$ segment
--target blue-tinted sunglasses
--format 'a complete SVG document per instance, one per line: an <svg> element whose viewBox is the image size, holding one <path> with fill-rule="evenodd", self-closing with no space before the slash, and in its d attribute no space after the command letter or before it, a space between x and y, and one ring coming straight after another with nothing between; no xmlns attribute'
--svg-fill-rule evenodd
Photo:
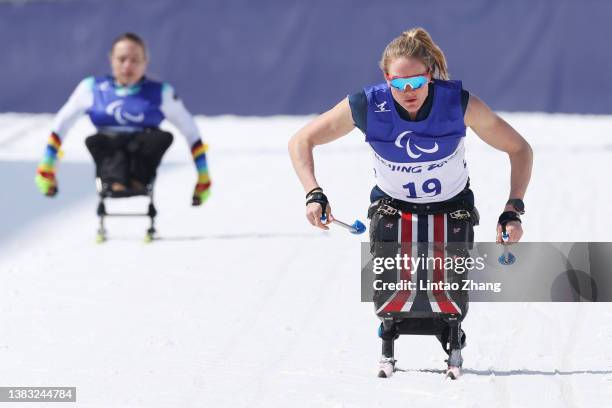
<svg viewBox="0 0 612 408"><path fill-rule="evenodd" d="M415 90L420 88L429 82L427 77L423 75L416 75L418 76L402 77L388 77L391 86L399 90L405 91L409 86L411 90Z"/></svg>

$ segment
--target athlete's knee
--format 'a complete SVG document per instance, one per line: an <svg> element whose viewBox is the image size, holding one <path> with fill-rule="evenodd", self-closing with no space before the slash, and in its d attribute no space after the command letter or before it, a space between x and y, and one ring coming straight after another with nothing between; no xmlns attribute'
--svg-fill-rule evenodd
<svg viewBox="0 0 612 408"><path fill-rule="evenodd" d="M102 134L96 133L96 134L89 136L85 139L85 143L88 150L90 151L95 150L101 147L101 145L105 143L106 141L107 136Z"/></svg>
<svg viewBox="0 0 612 408"><path fill-rule="evenodd" d="M174 138L171 132L160 131L157 137L158 137L158 142L160 146L161 147L165 150L166 149L172 144Z"/></svg>
<svg viewBox="0 0 612 408"><path fill-rule="evenodd" d="M173 134L169 132L166 132L166 137L168 141L169 144L171 144L174 138Z"/></svg>
<svg viewBox="0 0 612 408"><path fill-rule="evenodd" d="M171 145L173 141L173 137L172 133L158 129L151 130L145 131L141 138L144 140L153 142L157 147L166 149Z"/></svg>

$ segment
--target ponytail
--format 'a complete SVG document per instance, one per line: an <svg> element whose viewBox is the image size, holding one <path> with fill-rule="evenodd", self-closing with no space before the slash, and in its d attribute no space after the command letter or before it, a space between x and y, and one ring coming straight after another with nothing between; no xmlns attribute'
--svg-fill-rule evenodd
<svg viewBox="0 0 612 408"><path fill-rule="evenodd" d="M386 47L384 51L379 65L385 76L388 74L388 67L391 61L401 57L411 57L420 60L431 74L433 78L442 79L446 80L450 78L445 57L441 49L435 44L427 31L422 28L418 27L404 32L399 36L392 40Z"/></svg>

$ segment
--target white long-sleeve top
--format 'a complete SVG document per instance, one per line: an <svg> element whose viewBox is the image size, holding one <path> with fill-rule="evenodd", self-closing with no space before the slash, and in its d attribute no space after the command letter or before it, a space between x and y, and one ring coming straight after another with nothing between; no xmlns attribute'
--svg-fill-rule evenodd
<svg viewBox="0 0 612 408"><path fill-rule="evenodd" d="M127 87L116 84L112 77L95 77L91 76L82 80L56 115L52 125L52 130L62 140L78 118L87 113L95 127L102 132L106 131L114 133L129 133L143 130L145 128L158 128L162 120L166 119L177 128L184 137L190 147L201 140L200 133L192 116L187 110L171 85L144 78L136 84Z"/></svg>

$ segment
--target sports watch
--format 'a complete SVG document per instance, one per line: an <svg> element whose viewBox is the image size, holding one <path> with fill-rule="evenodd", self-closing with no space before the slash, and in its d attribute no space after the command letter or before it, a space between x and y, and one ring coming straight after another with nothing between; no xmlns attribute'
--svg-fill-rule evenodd
<svg viewBox="0 0 612 408"><path fill-rule="evenodd" d="M514 198L512 198L507 201L506 205L508 205L512 206L517 213L523 215L525 212L525 207L524 203L522 199Z"/></svg>

